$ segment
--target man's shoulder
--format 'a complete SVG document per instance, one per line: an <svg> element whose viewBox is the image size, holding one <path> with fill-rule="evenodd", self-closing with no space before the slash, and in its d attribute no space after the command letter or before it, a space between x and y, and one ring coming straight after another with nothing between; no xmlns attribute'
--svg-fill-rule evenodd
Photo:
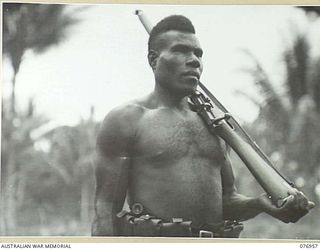
<svg viewBox="0 0 320 250"><path fill-rule="evenodd" d="M142 99L137 99L127 102L112 109L106 116L101 124L99 136L103 136L106 134L119 134L128 135L134 132L139 121L146 111L147 109L144 104L144 98L140 98Z"/></svg>
<svg viewBox="0 0 320 250"><path fill-rule="evenodd" d="M119 106L118 106L113 109L107 114L100 127L99 132L97 138L97 145L98 149L106 155L116 155L126 149L130 141L134 138L138 124L139 119L141 118L144 112L144 108L135 101L132 101Z"/></svg>
<svg viewBox="0 0 320 250"><path fill-rule="evenodd" d="M142 99L136 99L117 106L110 111L106 116L104 120L104 122L111 120L112 121L121 123L125 121L131 121L138 120L145 113L146 109L146 108L143 103Z"/></svg>

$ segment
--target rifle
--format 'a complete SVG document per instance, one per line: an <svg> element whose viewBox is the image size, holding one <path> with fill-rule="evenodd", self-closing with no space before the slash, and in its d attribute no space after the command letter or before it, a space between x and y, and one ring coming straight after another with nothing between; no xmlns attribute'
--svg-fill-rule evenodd
<svg viewBox="0 0 320 250"><path fill-rule="evenodd" d="M199 87L204 93L200 91L196 91L189 96L189 100L190 106L193 111L197 112L207 126L210 132L215 134L222 138L238 155L255 178L268 195L274 204L278 207L283 206L290 194L295 193L295 186L276 169L273 164L267 156L240 125L236 120L211 92L199 81ZM135 14L138 16L145 29L149 33L153 27L141 10L136 10Z"/></svg>

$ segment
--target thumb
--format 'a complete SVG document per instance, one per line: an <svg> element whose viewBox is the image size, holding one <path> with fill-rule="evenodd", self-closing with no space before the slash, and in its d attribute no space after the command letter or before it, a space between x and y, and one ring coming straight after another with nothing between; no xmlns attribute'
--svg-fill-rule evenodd
<svg viewBox="0 0 320 250"><path fill-rule="evenodd" d="M293 200L294 200L294 196L293 195L289 195L289 196L282 200L282 205L278 206L281 207L286 207L290 206Z"/></svg>
<svg viewBox="0 0 320 250"><path fill-rule="evenodd" d="M311 201L308 201L308 203L306 209L309 210L313 209L315 207L315 203Z"/></svg>

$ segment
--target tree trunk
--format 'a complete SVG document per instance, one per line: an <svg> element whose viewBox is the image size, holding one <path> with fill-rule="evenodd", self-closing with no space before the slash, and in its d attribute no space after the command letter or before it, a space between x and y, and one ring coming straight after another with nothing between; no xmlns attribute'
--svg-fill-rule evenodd
<svg viewBox="0 0 320 250"><path fill-rule="evenodd" d="M86 180L84 180L81 186L81 204L80 211L81 223L84 227L88 223L90 215L89 214L89 206L90 198L88 181Z"/></svg>
<svg viewBox="0 0 320 250"><path fill-rule="evenodd" d="M4 219L5 227L4 234L7 235L14 235L16 232L16 214L17 216L16 209L17 209L16 202L16 184L17 180L16 167L16 161L14 151L14 146L12 141L10 141L8 146L9 146L7 170L7 176L2 180L4 181L3 200L4 200L3 205Z"/></svg>
<svg viewBox="0 0 320 250"><path fill-rule="evenodd" d="M11 106L11 112L8 118L10 121L12 127L10 137L8 141L8 147L7 156L8 160L6 166L1 166L6 168L6 176L1 176L1 180L3 184L2 197L2 210L4 218L3 219L4 228L3 235L12 235L16 234L16 217L17 213L16 212L17 208L16 199L17 166L16 161L16 154L14 138L15 128L14 124L14 120L16 116L15 103L15 95L16 75L16 71L13 76L12 83Z"/></svg>
<svg viewBox="0 0 320 250"><path fill-rule="evenodd" d="M11 101L11 116L13 121L16 113L15 105L16 105L15 97L16 83L16 78L17 72L15 72L12 80L12 86Z"/></svg>

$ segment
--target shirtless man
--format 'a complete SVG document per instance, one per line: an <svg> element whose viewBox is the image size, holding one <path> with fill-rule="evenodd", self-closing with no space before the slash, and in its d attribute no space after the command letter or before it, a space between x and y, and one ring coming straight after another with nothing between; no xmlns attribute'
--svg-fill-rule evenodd
<svg viewBox="0 0 320 250"><path fill-rule="evenodd" d="M97 139L97 161L96 178L97 184L95 204L96 215L92 228L92 234L109 236L120 235L117 214L122 210L126 198L130 208L137 203L142 204L145 212L165 222L172 222L173 218L178 218L178 225L181 220L193 222L190 227L201 229L201 225L213 225L220 224L225 220L246 220L254 217L261 212L265 212L287 223L296 221L309 210L305 208L307 198L300 192L291 195L283 208L274 207L266 195L255 198L246 197L237 193L234 183L234 177L225 144L217 137L211 134L199 116L188 107L187 96L195 91L203 69L202 58L203 53L192 24L188 19L182 16L170 16L159 22L151 32L148 45L148 60L154 74L155 80L154 92L145 97L128 103L113 110L106 116Z"/></svg>

